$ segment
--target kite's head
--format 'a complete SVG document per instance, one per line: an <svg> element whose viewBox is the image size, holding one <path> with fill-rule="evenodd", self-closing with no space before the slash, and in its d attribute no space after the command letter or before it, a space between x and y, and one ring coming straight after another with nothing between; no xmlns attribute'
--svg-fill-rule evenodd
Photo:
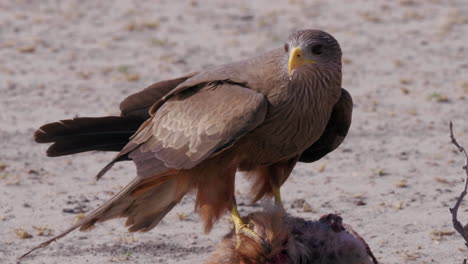
<svg viewBox="0 0 468 264"><path fill-rule="evenodd" d="M320 69L324 67L330 69L338 68L341 72L341 49L336 39L328 33L318 30L302 30L294 33L289 37L284 47L284 49L288 56L288 74L292 77L295 72L305 72L312 67Z"/></svg>

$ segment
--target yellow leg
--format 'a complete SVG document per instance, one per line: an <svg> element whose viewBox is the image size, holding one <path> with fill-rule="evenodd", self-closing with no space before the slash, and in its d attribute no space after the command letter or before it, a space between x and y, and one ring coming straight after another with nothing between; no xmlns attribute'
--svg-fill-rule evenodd
<svg viewBox="0 0 468 264"><path fill-rule="evenodd" d="M275 203L277 205L283 207L283 206L281 198L280 187L272 186L271 186L274 197Z"/></svg>
<svg viewBox="0 0 468 264"><path fill-rule="evenodd" d="M265 245L265 242L256 232L249 228L243 222L237 209L237 205L234 205L231 210L231 216L233 220L235 226L235 230L237 238L236 250L237 249L241 246L241 241L240 234L242 233L247 236L257 241L263 246Z"/></svg>
<svg viewBox="0 0 468 264"><path fill-rule="evenodd" d="M236 232L240 230L244 225L244 224L237 209L237 205L234 205L231 210L231 216L233 220L236 230Z"/></svg>

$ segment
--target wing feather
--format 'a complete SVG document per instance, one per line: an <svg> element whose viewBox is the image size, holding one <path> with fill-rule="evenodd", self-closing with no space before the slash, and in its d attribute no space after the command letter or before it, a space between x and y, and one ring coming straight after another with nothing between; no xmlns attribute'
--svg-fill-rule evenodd
<svg viewBox="0 0 468 264"><path fill-rule="evenodd" d="M188 96L171 98L166 102L155 112L150 121L133 139L129 144L128 149L134 149L127 154L136 164L139 176L146 177L154 175L162 167L178 169L187 169L192 168L214 153L218 153L231 145L237 140L263 122L267 111L267 102L263 95L245 87L229 83L220 84L210 83Z"/></svg>
<svg viewBox="0 0 468 264"><path fill-rule="evenodd" d="M195 73L193 73L174 79L164 80L153 84L143 90L129 96L122 101L120 105L121 113L122 116L137 116L145 118L149 118L148 110L154 103L161 99L167 94L181 83L182 83L191 77L195 75Z"/></svg>
<svg viewBox="0 0 468 264"><path fill-rule="evenodd" d="M329 153L337 148L344 140L347 134L351 124L352 118L353 101L351 95L346 90L342 88L340 98L333 108L331 116L323 133L319 139L311 146L301 154L299 161L308 163L316 161L327 155Z"/></svg>

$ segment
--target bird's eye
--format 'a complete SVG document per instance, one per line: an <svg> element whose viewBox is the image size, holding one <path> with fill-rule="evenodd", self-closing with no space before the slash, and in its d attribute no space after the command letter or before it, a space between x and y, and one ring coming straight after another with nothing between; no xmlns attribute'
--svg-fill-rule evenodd
<svg viewBox="0 0 468 264"><path fill-rule="evenodd" d="M323 45L321 44L316 44L318 45L314 45L311 49L312 53L317 54L315 55L320 55L323 51Z"/></svg>
<svg viewBox="0 0 468 264"><path fill-rule="evenodd" d="M289 45L288 44L284 44L284 48L285 52L288 52L289 50Z"/></svg>

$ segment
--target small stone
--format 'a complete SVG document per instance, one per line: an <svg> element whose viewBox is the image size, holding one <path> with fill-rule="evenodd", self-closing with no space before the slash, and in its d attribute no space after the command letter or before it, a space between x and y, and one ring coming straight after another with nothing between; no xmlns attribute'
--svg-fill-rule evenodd
<svg viewBox="0 0 468 264"><path fill-rule="evenodd" d="M33 237L33 236L23 229L19 228L20 229L15 229L15 232L18 238L23 239L28 239Z"/></svg>
<svg viewBox="0 0 468 264"><path fill-rule="evenodd" d="M366 204L367 203L362 200L358 200L356 203L357 206L365 206Z"/></svg>
<svg viewBox="0 0 468 264"><path fill-rule="evenodd" d="M17 50L18 51L22 53L33 53L35 50L35 46L31 45L27 46L18 47Z"/></svg>
<svg viewBox="0 0 468 264"><path fill-rule="evenodd" d="M397 187L402 188L407 188L408 186L408 184L406 180L405 179L401 179L397 184Z"/></svg>
<svg viewBox="0 0 468 264"><path fill-rule="evenodd" d="M314 212L313 208L306 202L304 202L303 207L303 211L306 212Z"/></svg>

